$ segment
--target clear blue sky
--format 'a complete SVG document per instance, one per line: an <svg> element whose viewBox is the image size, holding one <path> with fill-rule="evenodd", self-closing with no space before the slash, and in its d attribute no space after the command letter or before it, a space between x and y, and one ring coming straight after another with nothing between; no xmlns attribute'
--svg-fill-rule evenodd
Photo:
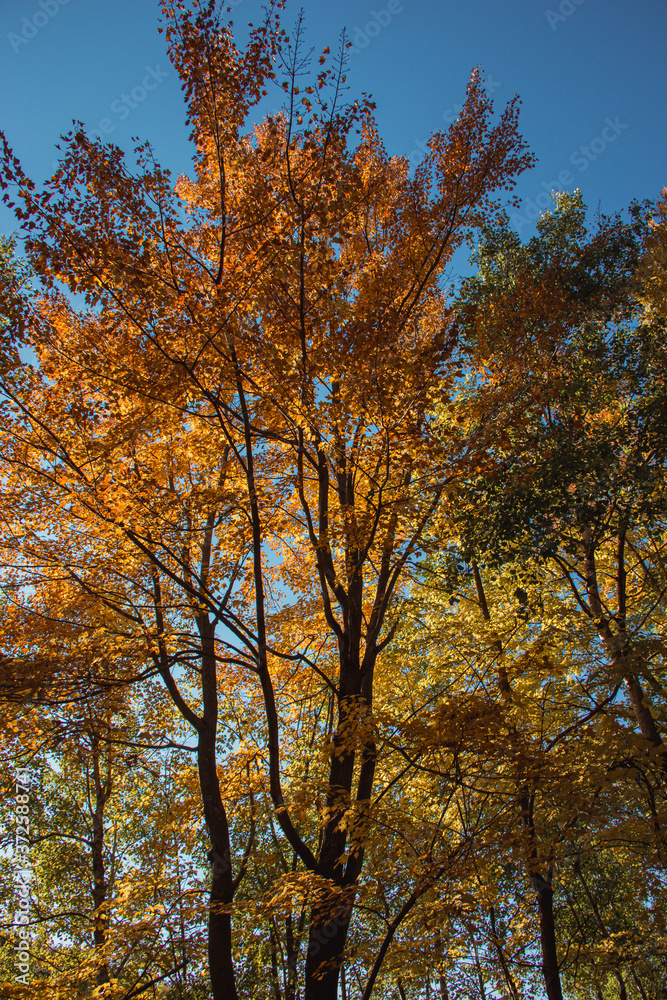
<svg viewBox="0 0 667 1000"><path fill-rule="evenodd" d="M309 41L318 53L326 43L333 48L344 25L354 45L350 59L350 93L371 92L377 103L377 118L388 151L418 159L430 132L455 118L472 66L482 66L498 109L515 93L522 97L521 130L538 158L538 167L523 176L518 189L525 202L513 220L524 236L530 234L540 198L549 187L581 188L588 207L611 211L625 207L633 198L655 197L667 182L667 3L663 0L301 0L289 1L284 25L291 26L303 1ZM104 128L110 139L129 150L132 136L151 139L161 162L176 173L189 171L190 159L179 81L166 56L164 36L157 33L157 0L0 0L0 80L3 127L15 151L35 181L51 173L57 139L78 118L91 130ZM259 0L231 0L234 19L241 29L262 15ZM16 228L10 213L2 208L0 227L5 233ZM277 90L268 107L277 108L281 100Z"/></svg>

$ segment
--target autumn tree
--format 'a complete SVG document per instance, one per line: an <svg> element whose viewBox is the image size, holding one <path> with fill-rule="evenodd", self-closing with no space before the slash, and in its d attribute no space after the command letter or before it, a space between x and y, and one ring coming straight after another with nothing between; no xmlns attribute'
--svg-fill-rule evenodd
<svg viewBox="0 0 667 1000"><path fill-rule="evenodd" d="M162 741L154 740L154 714L165 724L169 711L165 693L154 685L154 690L132 700L127 688L61 705L44 699L17 712L18 725L12 739L3 741L8 767L25 754L34 777L30 798L30 906L27 923L32 970L31 995L44 1000L58 994L110 996L139 994L157 983L187 985L201 981L204 965L203 851L198 834L199 818L192 804L190 755L171 750L169 757ZM3 900L4 933L13 933L9 897ZM2 862L9 876L13 862L11 850ZM13 975L7 970L2 987L11 990ZM11 797L3 809L12 810ZM9 891L12 876L4 882Z"/></svg>
<svg viewBox="0 0 667 1000"><path fill-rule="evenodd" d="M617 996L621 981L628 997L651 995L660 974L665 931L660 917L663 871L651 812L646 807L654 775L630 705L609 692L606 656L594 626L582 615L558 569L526 558L498 567L465 565L450 538L450 544L424 567L423 577L404 606L404 626L392 653L402 662L405 681L391 693L391 705L404 697L417 710L410 724L394 731L391 743L413 775L406 786L412 796L422 784L429 786L429 805L419 807L425 821L439 802L451 835L465 830L469 845L467 863L453 867L413 912L406 941L396 940L394 958L408 997L424 963L423 954L437 955L443 943L442 964L451 998L477 996L496 989L513 997L534 996L543 983L547 994L579 997L598 987Z"/></svg>
<svg viewBox="0 0 667 1000"><path fill-rule="evenodd" d="M541 217L537 236L524 246L505 224L487 231L479 252L480 273L465 286L459 310L462 338L478 378L469 392L471 431L480 443L480 463L459 497L460 554L467 562L479 560L491 566L524 564L531 558L552 568L556 586L569 589L574 608L597 638L606 661L597 679L606 678L593 712L605 714L623 691L638 732L626 731L628 755L644 775L644 807L659 858L664 857L664 797L665 751L661 729L663 697L662 617L665 592L659 580L664 534L664 330L640 312L641 289L636 274L647 234L646 210L635 205L629 221L602 218L594 231L587 230L580 195L557 195L555 211ZM642 748L637 762L637 737Z"/></svg>
<svg viewBox="0 0 667 1000"><path fill-rule="evenodd" d="M642 689L642 667L632 646L626 588L629 545L643 544L654 525L659 527L664 509L662 490L664 451L662 367L665 361L662 328L639 322L634 274L641 250L640 233L646 229L637 208L634 221L603 220L599 232L587 238L580 201L563 195L555 213L543 216L540 236L524 249L506 228L493 233L485 249L487 265L478 284L471 285L466 307L472 344L491 381L496 378L502 364L507 384L513 371L507 352L521 346L529 363L519 372L505 403L496 395L508 424L499 450L488 449L488 479L479 478L480 496L490 501L488 517L470 530L470 549L486 545L498 552L514 541L557 562L579 599L580 609L595 623L615 670L621 674L640 729L665 770L667 757ZM614 593L603 594L596 561L604 540L617 546ZM529 311L527 295L536 294L537 309ZM482 407L490 405L491 394L478 397Z"/></svg>
<svg viewBox="0 0 667 1000"><path fill-rule="evenodd" d="M531 161L517 132L517 102L512 102L494 125L480 73L472 75L464 109L447 134L435 133L414 175L405 160L386 156L367 99L344 103L346 40L328 69L326 49L313 73L303 46L301 22L290 42L281 31L275 6L240 50L212 4L163 4L169 54L182 80L194 148L195 176L173 183L145 145L137 148L134 169L117 147L92 140L77 126L64 139L60 167L39 192L5 143L2 183L24 229L28 256L42 283L43 297L24 319L25 338L38 361L20 386L6 378L4 389L13 411L4 439L8 518L29 527L12 535L7 551L20 590L37 564L44 584L25 599L50 607L63 578L84 644L117 646L142 669L154 669L195 734L202 802L210 839L209 963L215 1000L235 997L230 910L252 849L252 827L242 857L232 858L229 817L216 766L220 717L228 692L252 680L261 698L263 757L274 820L295 857L311 911L305 974L305 997L335 998L351 914L363 866L377 758L372 712L375 665L395 634L393 603L447 484L457 475L457 455L433 431L433 409L452 389L450 312L441 284L453 253L472 229L495 216L495 199ZM315 726L313 738L323 757L310 800L314 829L299 821L285 788L283 749L290 723L288 674L332 706L332 735ZM251 116L273 80L285 91L285 111L252 127ZM84 297L83 309L66 292Z"/></svg>

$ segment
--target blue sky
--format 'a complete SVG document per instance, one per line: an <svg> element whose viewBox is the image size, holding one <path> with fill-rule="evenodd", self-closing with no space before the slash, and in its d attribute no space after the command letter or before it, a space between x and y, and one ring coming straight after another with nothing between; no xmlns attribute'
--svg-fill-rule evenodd
<svg viewBox="0 0 667 1000"><path fill-rule="evenodd" d="M308 42L318 51L328 43L333 49L343 26L353 42L350 58L350 95L369 91L376 101L379 126L388 151L418 159L431 132L454 120L472 67L482 67L498 110L516 93L522 98L521 130L538 159L536 168L522 176L518 190L524 201L513 217L514 224L526 237L550 187L581 188L588 207L611 211L623 208L634 198L655 197L667 180L667 4L664 0L308 0L304 1ZM164 36L157 33L158 3L153 0L5 0L0 5L0 92L2 96L2 125L13 148L35 181L51 173L59 135L76 119L129 150L132 136L151 140L161 162L176 173L189 171L190 157L179 81L166 56ZM232 0L232 17L241 29L262 15L259 0ZM6 233L16 228L10 212L2 208L0 229ZM301 2L288 2L284 25L292 26ZM280 106L278 91L268 99L270 109Z"/></svg>

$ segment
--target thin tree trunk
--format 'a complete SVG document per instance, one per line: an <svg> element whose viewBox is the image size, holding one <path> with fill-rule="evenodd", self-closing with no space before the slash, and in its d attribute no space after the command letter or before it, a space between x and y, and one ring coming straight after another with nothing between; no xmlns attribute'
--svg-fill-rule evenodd
<svg viewBox="0 0 667 1000"><path fill-rule="evenodd" d="M93 880L94 929L93 933L95 950L100 959L96 973L96 985L100 986L110 982L109 968L104 953L108 935L107 888L104 855L104 809L111 793L111 784L110 767L107 768L106 781L102 780L100 765L99 740L96 734L91 734L91 743L93 770L93 777L95 789L95 807L92 819L92 838L91 845Z"/></svg>
<svg viewBox="0 0 667 1000"><path fill-rule="evenodd" d="M233 961L231 917L230 909L235 890L232 872L230 833L217 775L216 740L218 711L217 690L217 676L214 646L214 628L205 617L198 621L202 645L201 669L202 682L203 719L200 724L197 757L200 784L204 813L211 845L208 857L211 864L211 888L209 900L208 931L208 954L213 1000L238 1000Z"/></svg>
<svg viewBox="0 0 667 1000"><path fill-rule="evenodd" d="M532 798L527 787L521 787L521 775L518 776L519 785L518 804L522 827L528 837L529 844L528 853L529 876L537 897L542 958L542 970L549 1000L562 1000L562 990L557 955L555 924L553 910L553 892L551 882L550 868L545 881L536 870L537 856L533 818ZM508 677L503 664L503 648L501 640L496 636L493 642L498 654L498 686L501 697L505 700L511 700L512 692ZM473 562L473 572L481 612L484 619L490 623L490 613L477 563ZM516 749L517 761L519 758L518 734L513 726L510 730L510 739ZM509 985L516 989L503 963L503 968Z"/></svg>
<svg viewBox="0 0 667 1000"><path fill-rule="evenodd" d="M498 688L502 698L506 702L511 702L512 691L505 665L503 643L494 631L493 636L493 645L497 653L498 660L497 671ZM473 575L477 592L479 604L483 619L490 623L491 617L477 561L472 560Z"/></svg>
<svg viewBox="0 0 667 1000"><path fill-rule="evenodd" d="M533 874L532 879L533 886L536 891L539 914L541 948L542 952L542 968L548 1000L563 1000L558 961L556 942L555 923L553 911L553 891L551 883L551 872L549 868L546 881L538 875Z"/></svg>
<svg viewBox="0 0 667 1000"><path fill-rule="evenodd" d="M228 822L221 796L216 768L215 735L202 725L199 736L198 755L198 766L204 813L211 845L208 855L211 866L211 886L209 900L208 929L208 954L213 1000L238 1000L232 955L232 939L230 906L234 895Z"/></svg>
<svg viewBox="0 0 667 1000"><path fill-rule="evenodd" d="M272 920L269 924L270 947L271 969L271 982L274 1000L282 1000L282 996L281 992L278 965L278 942L276 930Z"/></svg>
<svg viewBox="0 0 667 1000"><path fill-rule="evenodd" d="M549 866L546 872L546 879L542 877L537 869L537 854L533 816L533 800L529 793L528 789L524 789L519 798L519 811L523 827L528 838L528 871L532 887L536 894L539 918L540 940L542 959L542 969L548 1000L563 1000L562 990L557 953L556 934L553 905L552 870Z"/></svg>
<svg viewBox="0 0 667 1000"><path fill-rule="evenodd" d="M230 832L217 774L216 740L218 720L218 698L215 647L215 627L206 614L197 614L196 619L201 645L201 692L203 713L200 717L185 701L170 671L169 660L163 639L158 638L158 652L155 661L169 694L180 713L198 734L197 761L202 805L210 843L208 858L211 865L211 883L207 926L209 970L213 1000L238 1000L233 961L231 915L229 911L237 886L232 874ZM153 572L153 588L156 623L159 637L165 633L160 581L156 568ZM208 556L215 519L211 516L208 520L204 542L200 580L206 585ZM242 865L239 878L244 874Z"/></svg>
<svg viewBox="0 0 667 1000"><path fill-rule="evenodd" d="M639 992L643 1000L648 1000L647 992L645 991L640 978L637 973L633 965L631 965L630 968L631 974Z"/></svg>
<svg viewBox="0 0 667 1000"><path fill-rule="evenodd" d="M285 943L287 960L284 985L285 995L285 1000L297 1000L298 988L297 978L298 970L298 959L300 947L300 936L305 920L305 912L300 919L297 929L297 935L294 934L292 916L288 914L285 923ZM294 871L296 868L296 854L294 860Z"/></svg>
<svg viewBox="0 0 667 1000"><path fill-rule="evenodd" d="M478 948L473 934L471 932L471 938L475 960L475 965L477 973L480 994L481 1000L486 1000L486 992L483 974L479 958Z"/></svg>
<svg viewBox="0 0 667 1000"><path fill-rule="evenodd" d="M490 919L493 938L493 943L502 969L505 980L514 1000L519 1000L519 996L517 988L508 966L503 949L496 932L495 909L491 905L490 912Z"/></svg>

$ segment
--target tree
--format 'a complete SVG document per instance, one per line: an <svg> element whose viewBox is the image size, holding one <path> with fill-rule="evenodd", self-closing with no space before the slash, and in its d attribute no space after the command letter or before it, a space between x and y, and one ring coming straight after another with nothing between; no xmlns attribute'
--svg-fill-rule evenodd
<svg viewBox="0 0 667 1000"><path fill-rule="evenodd" d="M665 810L629 704L608 691L607 656L594 625L583 616L557 567L523 557L499 567L465 565L451 548L428 560L421 582L404 608L404 625L394 650L406 680L391 693L392 710L401 718L396 703L405 697L415 713L410 727L393 729L392 743L414 772L407 786L414 802L419 784L430 783L430 802L446 811L448 829L463 828L469 841L468 861L437 884L410 926L405 947L394 956L408 992L412 970L418 971L422 950L437 954L440 936L446 948L448 990L452 996L480 995L495 988L514 997L532 996L541 989L535 973L539 968L548 995L588 996L587 989L622 983L628 997L651 995L652 983L659 979L664 936L660 910L665 878L653 819ZM420 802L416 812L426 829L430 808Z"/></svg>
<svg viewBox="0 0 667 1000"><path fill-rule="evenodd" d="M167 715L164 693L138 704L115 691L102 698L83 698L69 706L41 704L23 713L21 742L25 748L27 730L32 729L37 739L29 766L35 777L31 794L29 948L34 975L30 988L33 996L46 999L62 993L75 996L130 996L144 991L152 983L186 983L202 971L202 916L198 824L186 809L188 769L173 752L168 760L159 742L151 746L148 731L154 728L150 713ZM11 899L6 898L2 923L12 926ZM8 969L3 986L11 990L13 975ZM11 869L11 851L5 861ZM178 833L173 821L180 817Z"/></svg>
<svg viewBox="0 0 667 1000"><path fill-rule="evenodd" d="M531 558L552 568L555 588L568 587L576 610L596 636L606 661L595 681L605 680L591 711L605 717L623 689L640 735L626 729L626 755L617 749L618 756L642 775L645 813L659 858L664 858L664 788L666 757L661 731L664 662L662 652L664 589L660 579L664 533L664 329L640 313L639 302L645 293L635 277L647 234L646 212L636 205L629 221L602 218L593 234L586 231L581 196L557 195L555 212L542 215L536 237L524 246L504 223L487 231L479 252L480 273L464 287L459 314L461 334L479 378L467 395L475 437L485 453L459 497L460 557L492 566L524 566ZM651 687L656 704L650 705L645 686ZM516 592L527 598L524 584Z"/></svg>
<svg viewBox="0 0 667 1000"><path fill-rule="evenodd" d="M492 547L495 553L517 542L557 563L578 598L579 607L596 625L613 667L622 677L640 729L667 775L667 756L640 682L648 667L641 664L628 618L626 557L629 542L636 547L661 520L664 510L662 483L664 463L663 330L637 322L637 298L633 283L645 227L638 207L630 223L602 219L598 233L587 239L580 199L561 196L555 213L543 216L538 236L526 248L504 227L491 235L483 252L487 263L478 282L469 286L466 306L472 338L484 354L493 342L492 370L502 365L507 388L513 370L507 351L521 345L530 359L525 371L517 372L510 404L497 397L515 442L505 433L500 450L490 452L491 477L479 480L479 497L490 501L490 514L470 536L469 550ZM603 543L613 538L616 548L615 593L602 594L597 562ZM537 310L527 312L527 296L539 289ZM488 409L491 396L478 395ZM526 407L520 419L516 408Z"/></svg>
<svg viewBox="0 0 667 1000"><path fill-rule="evenodd" d="M479 73L472 75L463 112L446 135L435 133L413 177L405 160L388 159L377 134L369 99L344 104L345 40L333 65L310 76L299 24L291 46L281 31L274 6L241 52L210 2L184 9L170 1L163 6L170 55L183 82L195 151L195 177L180 179L176 192L146 145L136 149L137 169L133 174L117 147L92 141L77 127L66 138L60 168L39 193L5 143L2 185L17 193L27 250L45 293L26 321L38 364L21 387L5 379L5 392L16 412L5 437L6 509L30 527L7 546L19 589L34 585L31 567L39 566L40 592L25 599L50 609L64 578L81 641L96 649L108 642L141 668L157 670L178 709L196 734L200 788L210 842L209 964L215 1000L235 997L230 910L254 844L252 822L241 859L232 863L229 816L216 767L219 719L228 692L253 680L261 693L263 758L274 819L294 854L311 913L305 976L305 997L334 998L368 837L377 758L372 715L375 663L394 635L393 605L447 483L456 475L456 458L433 433L432 404L450 391L450 314L440 284L453 253L469 231L495 214L494 192L505 190L531 161L517 132L516 100L494 125ZM315 830L301 823L286 791L282 751L291 722L291 675L313 695L313 742L323 753L310 808ZM245 132L248 117L278 73L287 109ZM317 720L331 698L332 736ZM87 308L79 310L62 289L84 296Z"/></svg>

